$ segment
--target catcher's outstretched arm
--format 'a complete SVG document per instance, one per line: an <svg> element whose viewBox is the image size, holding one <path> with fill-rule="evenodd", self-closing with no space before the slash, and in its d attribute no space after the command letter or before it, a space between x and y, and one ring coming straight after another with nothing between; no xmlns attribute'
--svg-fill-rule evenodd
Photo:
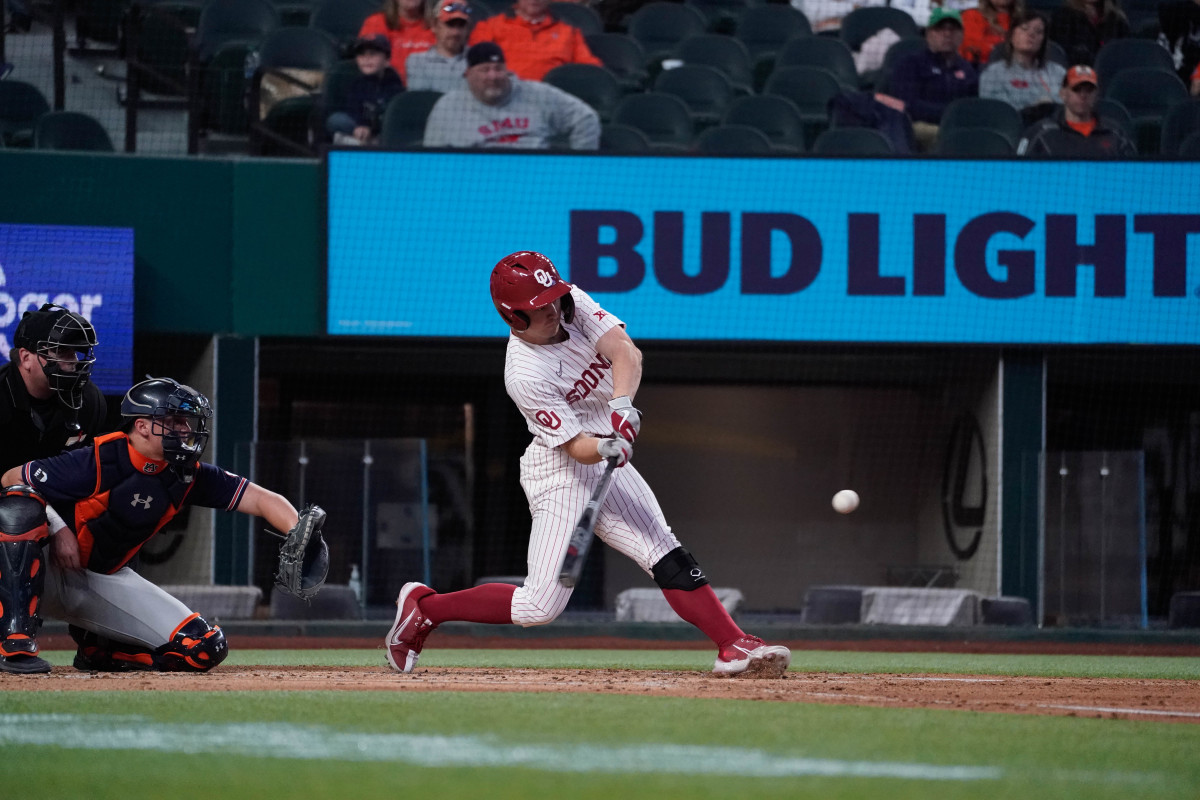
<svg viewBox="0 0 1200 800"><path fill-rule="evenodd" d="M285 497L262 487L250 481L237 510L250 515L262 517L278 531L286 532L296 525L299 517L297 510Z"/></svg>

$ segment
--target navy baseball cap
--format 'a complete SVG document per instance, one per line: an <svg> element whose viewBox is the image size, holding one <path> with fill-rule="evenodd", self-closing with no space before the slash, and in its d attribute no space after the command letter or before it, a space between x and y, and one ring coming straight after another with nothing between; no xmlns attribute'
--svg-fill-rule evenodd
<svg viewBox="0 0 1200 800"><path fill-rule="evenodd" d="M484 41L476 44L469 48L466 55L467 64L468 68L485 63L505 63L505 57L503 51L497 43L489 41Z"/></svg>
<svg viewBox="0 0 1200 800"><path fill-rule="evenodd" d="M361 37L357 39L353 47L352 51L354 55L358 55L368 50L374 50L380 52L389 57L391 54L391 46L387 36L380 34L375 34L370 36Z"/></svg>

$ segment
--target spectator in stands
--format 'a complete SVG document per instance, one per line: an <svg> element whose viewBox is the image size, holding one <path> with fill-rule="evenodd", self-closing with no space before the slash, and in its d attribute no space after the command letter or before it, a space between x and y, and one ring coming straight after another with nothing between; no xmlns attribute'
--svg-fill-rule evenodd
<svg viewBox="0 0 1200 800"><path fill-rule="evenodd" d="M809 19L810 25L814 33L834 33L840 30L842 20L848 13L856 8L868 6L883 6L889 4L884 0L791 0L791 5L801 11Z"/></svg>
<svg viewBox="0 0 1200 800"><path fill-rule="evenodd" d="M334 144L345 145L365 145L375 143L381 131L383 115L388 102L405 88L402 80L390 64L391 47L387 37L381 34L358 38L353 51L360 74L348 88L345 105L330 115L326 122L326 130L332 135Z"/></svg>
<svg viewBox="0 0 1200 800"><path fill-rule="evenodd" d="M982 69L987 63L993 48L1005 41L1013 16L1023 14L1024 10L1023 0L979 0L978 6L961 12L964 31L963 43L960 47L960 54L978 68Z"/></svg>
<svg viewBox="0 0 1200 800"><path fill-rule="evenodd" d="M1195 73L1200 63L1200 0L1167 0L1158 5L1158 13L1162 39L1170 51L1175 55L1180 77L1187 83L1192 83L1192 95L1196 94Z"/></svg>
<svg viewBox="0 0 1200 800"><path fill-rule="evenodd" d="M9 23L5 30L9 34L30 32L32 25L32 18L30 8L30 0L5 0L5 4L9 17Z"/></svg>
<svg viewBox="0 0 1200 800"><path fill-rule="evenodd" d="M1014 16L1006 38L1004 57L989 64L981 73L979 93L981 97L1003 100L1021 112L1028 126L1052 112L1061 100L1059 91L1066 73L1065 67L1047 59L1048 40L1046 18L1038 12L1026 12Z"/></svg>
<svg viewBox="0 0 1200 800"><path fill-rule="evenodd" d="M435 44L434 34L426 18L425 0L384 0L382 10L367 17L359 32L359 38L382 34L388 38L391 49L391 64L403 80L406 76L405 65L409 55L427 50Z"/></svg>
<svg viewBox="0 0 1200 800"><path fill-rule="evenodd" d="M467 3L460 0L451 0L445 4L436 6L431 13L430 23L434 32L436 44L428 50L410 55L407 64L407 88L411 90L431 90L445 92L465 88L464 75L466 68L466 45L470 32L472 9Z"/></svg>
<svg viewBox="0 0 1200 800"><path fill-rule="evenodd" d="M599 147L600 125L597 113L581 100L549 84L517 79L507 68L504 51L495 42L480 42L467 50L466 88L445 93L434 105L426 124L424 143L425 147L496 147L545 149L565 139L572 150L595 150Z"/></svg>
<svg viewBox="0 0 1200 800"><path fill-rule="evenodd" d="M550 10L550 0L516 0L512 8L480 22L473 31L470 40L472 44L487 41L495 42L502 48L508 59L508 67L518 78L528 81L540 81L552 68L568 63L603 64L587 47L584 33L579 29L557 18Z"/></svg>
<svg viewBox="0 0 1200 800"><path fill-rule="evenodd" d="M1060 92L1063 105L1050 116L1045 118L1026 131L1018 145L1018 155L1063 158L1098 158L1119 159L1136 157L1136 147L1117 125L1112 125L1096 115L1095 107L1099 97L1096 73L1091 66L1077 64L1067 71Z"/></svg>
<svg viewBox="0 0 1200 800"><path fill-rule="evenodd" d="M876 95L881 102L908 113L913 122L913 128L920 150L930 152L936 140L938 125L945 109L954 99L977 95L979 77L974 67L957 53L964 33L960 12L939 7L931 13L925 32L926 47L898 60L889 81L891 95Z"/></svg>
<svg viewBox="0 0 1200 800"><path fill-rule="evenodd" d="M1093 64L1097 52L1104 43L1116 39L1128 37L1132 31L1129 22L1116 0L1064 0L1063 5L1054 11L1050 19L1049 38L1063 47L1071 64Z"/></svg>

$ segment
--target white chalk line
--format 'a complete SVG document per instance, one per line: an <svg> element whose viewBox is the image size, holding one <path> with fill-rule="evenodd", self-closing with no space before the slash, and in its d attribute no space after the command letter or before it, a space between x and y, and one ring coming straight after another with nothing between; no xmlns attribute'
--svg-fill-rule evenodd
<svg viewBox="0 0 1200 800"><path fill-rule="evenodd" d="M992 781L1006 776L1000 767L808 758L770 753L755 749L692 745L648 744L635 745L506 743L495 737L425 734L392 734L349 732L321 726L296 726L279 723L164 723L141 717L58 714L0 714L0 746L41 745L83 750L124 750L195 754L217 754L286 759L405 763L425 767L518 767L552 772L706 774L767 778L811 776L842 778L871 778L940 781Z"/></svg>
<svg viewBox="0 0 1200 800"><path fill-rule="evenodd" d="M1065 710L1071 710L1089 712L1130 714L1183 717L1200 717L1200 712L1195 712L1147 709L1069 705L1044 704L1038 704L1038 707Z"/></svg>

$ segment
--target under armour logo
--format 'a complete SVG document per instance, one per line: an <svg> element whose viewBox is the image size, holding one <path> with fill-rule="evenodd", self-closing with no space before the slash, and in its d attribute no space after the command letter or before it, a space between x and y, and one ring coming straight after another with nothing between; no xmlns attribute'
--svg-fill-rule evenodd
<svg viewBox="0 0 1200 800"><path fill-rule="evenodd" d="M153 496L148 496L144 499L142 499L140 493L135 493L131 502L131 506L140 506L145 509L149 508L153 499Z"/></svg>

